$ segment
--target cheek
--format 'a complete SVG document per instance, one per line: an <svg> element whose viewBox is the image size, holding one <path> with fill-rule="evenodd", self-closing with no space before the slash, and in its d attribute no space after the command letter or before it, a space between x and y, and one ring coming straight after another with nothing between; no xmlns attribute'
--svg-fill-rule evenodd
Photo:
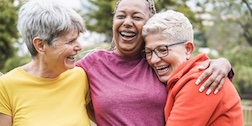
<svg viewBox="0 0 252 126"><path fill-rule="evenodd" d="M178 55L172 59L175 59L173 60L173 64L172 64L175 70L176 69L182 64L182 63L186 61L186 57L183 55Z"/></svg>
<svg viewBox="0 0 252 126"><path fill-rule="evenodd" d="M171 52L168 54L169 55L164 58L163 57L164 62L167 62L165 63L172 65L170 66L175 67L180 63L180 59L181 57L180 56L175 54Z"/></svg>
<svg viewBox="0 0 252 126"><path fill-rule="evenodd" d="M74 50L72 46L68 46L70 47L64 47L63 49L63 47L56 52L58 53L54 55L59 55L61 57L65 57L66 55L70 55L73 50Z"/></svg>
<svg viewBox="0 0 252 126"><path fill-rule="evenodd" d="M152 60L147 60L148 64L152 67L154 66L151 65L153 65L150 61Z"/></svg>
<svg viewBox="0 0 252 126"><path fill-rule="evenodd" d="M113 37L117 37L119 33L118 31L119 27L117 24L113 24L112 30L113 32Z"/></svg>
<svg viewBox="0 0 252 126"><path fill-rule="evenodd" d="M138 23L140 24L136 24L137 30L138 28L139 33L142 33L142 30L145 23Z"/></svg>
<svg viewBox="0 0 252 126"><path fill-rule="evenodd" d="M122 25L122 21L116 20L114 20L112 26L112 30L117 30L119 27L121 23Z"/></svg>

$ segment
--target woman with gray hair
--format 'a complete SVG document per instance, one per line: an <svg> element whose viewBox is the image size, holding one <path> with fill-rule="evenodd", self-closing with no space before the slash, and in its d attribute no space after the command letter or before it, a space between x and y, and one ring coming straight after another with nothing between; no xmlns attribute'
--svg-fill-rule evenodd
<svg viewBox="0 0 252 126"><path fill-rule="evenodd" d="M197 92L198 88L194 84L203 71L198 71L197 67L202 63L209 59L206 54L201 54L195 57L193 57L194 48L193 39L194 34L192 26L188 18L179 12L168 10L168 11L159 13L150 18L145 25L142 33L146 43L144 51L146 60L154 70L160 81L167 84L168 96L165 107L165 114L166 126L186 126L184 125L193 126L244 126L243 117L240 98L239 95L231 81L226 77L222 88L218 94L208 96L202 93Z"/></svg>
<svg viewBox="0 0 252 126"><path fill-rule="evenodd" d="M32 58L30 62L22 66L16 68L5 74L0 77L0 125L3 126L59 126L63 125L72 126L85 126L90 125L85 105L86 106L90 101L88 82L86 73L80 68L75 66L76 54L81 50L81 46L77 39L80 33L85 31L83 20L74 10L65 8L50 1L38 0L31 0L24 4L19 10L18 29L27 46Z"/></svg>

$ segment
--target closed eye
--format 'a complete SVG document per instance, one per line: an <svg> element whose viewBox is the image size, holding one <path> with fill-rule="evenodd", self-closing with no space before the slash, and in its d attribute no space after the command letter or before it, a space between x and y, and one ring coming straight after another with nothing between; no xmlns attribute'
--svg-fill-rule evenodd
<svg viewBox="0 0 252 126"><path fill-rule="evenodd" d="M117 15L116 18L121 19L123 19L127 16L123 15Z"/></svg>
<svg viewBox="0 0 252 126"><path fill-rule="evenodd" d="M136 20L142 20L143 18L142 17L134 16L133 19Z"/></svg>

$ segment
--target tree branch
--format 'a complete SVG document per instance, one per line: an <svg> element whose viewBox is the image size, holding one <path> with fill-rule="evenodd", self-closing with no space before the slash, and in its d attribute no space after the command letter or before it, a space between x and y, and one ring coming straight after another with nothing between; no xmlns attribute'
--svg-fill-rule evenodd
<svg viewBox="0 0 252 126"><path fill-rule="evenodd" d="M250 7L248 2L246 1L248 0L242 0L243 4L244 2L248 8L250 12L251 18L252 16L252 8Z"/></svg>

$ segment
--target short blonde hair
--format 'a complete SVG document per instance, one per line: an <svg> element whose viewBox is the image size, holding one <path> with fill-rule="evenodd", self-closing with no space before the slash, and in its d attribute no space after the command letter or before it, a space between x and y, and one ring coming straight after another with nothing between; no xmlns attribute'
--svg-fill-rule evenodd
<svg viewBox="0 0 252 126"><path fill-rule="evenodd" d="M187 17L182 13L171 10L166 10L168 11L158 13L151 17L144 26L142 32L142 34L144 38L149 35L152 34L161 34L166 38L171 41L176 42L189 41L193 41L194 37L193 34L193 29L192 25Z"/></svg>

